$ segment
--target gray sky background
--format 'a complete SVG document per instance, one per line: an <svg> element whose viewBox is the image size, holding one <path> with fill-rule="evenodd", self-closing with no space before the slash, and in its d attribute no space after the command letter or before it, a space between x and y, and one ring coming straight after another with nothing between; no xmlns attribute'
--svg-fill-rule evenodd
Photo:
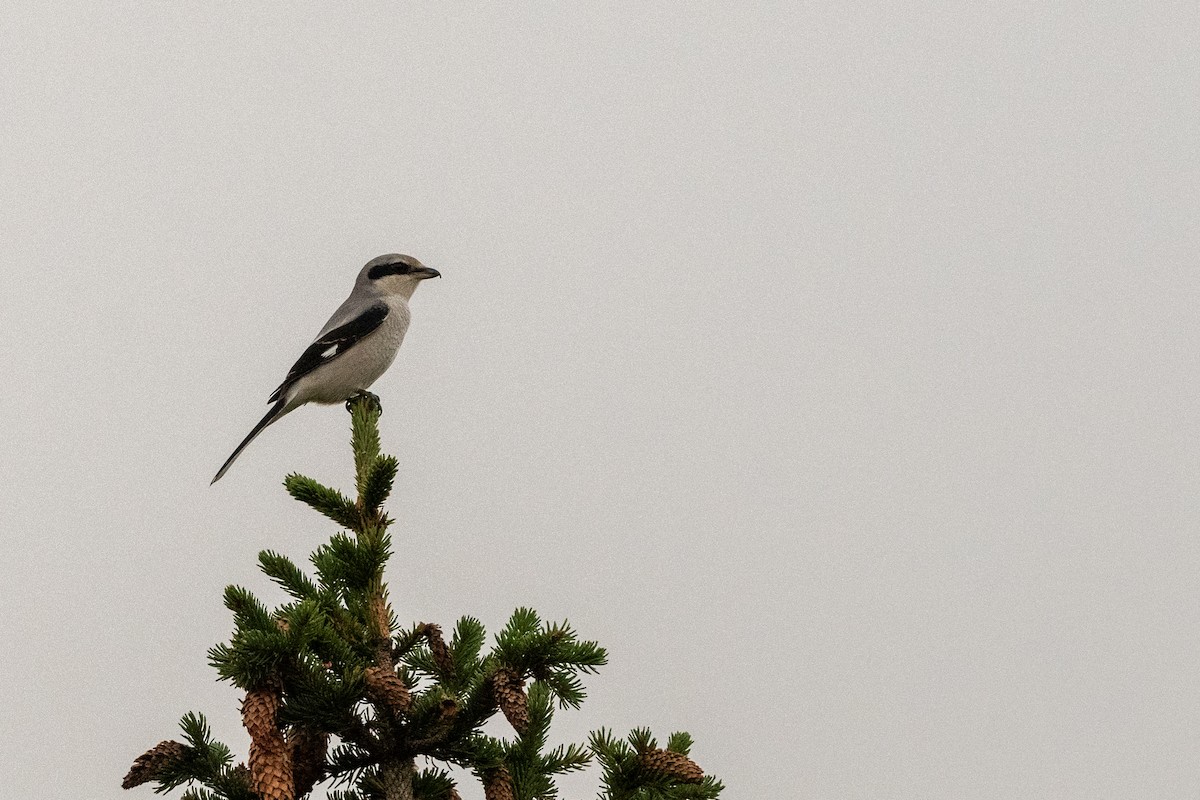
<svg viewBox="0 0 1200 800"><path fill-rule="evenodd" d="M263 547L304 558L333 528L281 490L288 470L348 486L347 414L339 408L303 408L266 432L215 488L207 483L369 257L408 252L445 273L416 294L409 340L382 381L384 447L401 457L403 480L391 504L400 550L389 573L399 618L448 624L469 612L496 630L519 604L572 623L611 652L582 712L559 714L558 735L575 740L599 725L691 731L697 760L738 798L1178 798L1200 793L1200 461L1197 418L1200 15L1194 3L791 3L182 4L6 3L0 13L0 256L3 268L3 615L0 619L0 796L49 798L151 797L117 788L130 762L196 709L244 756L235 689L215 682L204 652L232 630L220 590L235 581L280 600L253 565ZM595 774L565 783L567 797L594 797Z"/></svg>

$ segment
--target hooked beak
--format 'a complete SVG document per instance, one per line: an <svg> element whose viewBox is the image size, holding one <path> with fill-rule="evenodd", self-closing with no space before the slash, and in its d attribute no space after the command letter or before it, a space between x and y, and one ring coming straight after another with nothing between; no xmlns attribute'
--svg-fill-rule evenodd
<svg viewBox="0 0 1200 800"><path fill-rule="evenodd" d="M428 267L423 266L413 271L416 275L420 276L421 280L442 276L438 270Z"/></svg>

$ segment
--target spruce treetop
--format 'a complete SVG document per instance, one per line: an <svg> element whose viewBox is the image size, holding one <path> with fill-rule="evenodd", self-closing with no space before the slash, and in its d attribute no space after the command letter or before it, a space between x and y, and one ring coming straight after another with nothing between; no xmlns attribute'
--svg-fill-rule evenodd
<svg viewBox="0 0 1200 800"><path fill-rule="evenodd" d="M517 608L487 649L487 634L480 620L464 615L453 627L448 641L437 623L397 624L383 574L392 551L391 520L383 509L400 467L396 457L380 454L378 398L366 394L349 400L356 483L354 499L301 474L286 476L287 492L344 528L310 555L311 572L277 551L263 550L257 565L290 599L272 609L239 585L226 587L223 601L235 620L231 639L210 649L209 659L219 676L244 692L240 715L251 740L247 760L236 763L229 747L213 739L204 716L189 712L181 719L182 739L164 741L137 758L122 784L125 789L153 782L156 793L186 787L181 800L300 800L321 784L334 800L458 800L460 795L450 767L469 771L482 786L486 800L558 798L556 776L598 763L602 771L600 800L705 800L718 797L723 787L690 759L691 736L675 732L660 749L648 729L635 730L622 740L606 729L595 731L587 744L548 745L554 710L578 709L586 698L583 679L606 663L606 651L595 642L581 639L567 622L547 623L532 609ZM484 725L501 714L513 733L501 738L484 733Z"/></svg>

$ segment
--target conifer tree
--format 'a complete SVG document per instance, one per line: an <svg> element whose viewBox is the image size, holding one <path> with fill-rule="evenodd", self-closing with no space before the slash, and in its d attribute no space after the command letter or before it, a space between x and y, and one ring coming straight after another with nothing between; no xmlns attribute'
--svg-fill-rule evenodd
<svg viewBox="0 0 1200 800"><path fill-rule="evenodd" d="M247 760L235 764L230 748L214 739L203 715L188 712L181 720L182 740L163 741L136 759L122 785L126 789L153 782L157 793L187 787L181 800L299 800L323 783L334 800L460 800L448 766L469 770L482 785L486 800L530 800L558 797L555 776L584 768L595 758L602 768L602 800L705 800L718 797L723 785L687 758L692 739L685 733L673 733L661 750L648 729L633 730L625 740L602 728L587 743L548 748L547 739L554 709L579 708L585 696L582 678L606 663L606 651L596 643L580 639L568 623L545 623L532 609L518 608L487 650L485 628L476 617L461 617L447 639L440 625L423 622L401 629L390 605L383 573L392 549L389 518L383 508L399 469L395 457L380 454L378 399L368 393L350 400L357 499L295 473L285 478L286 491L344 528L311 555L312 575L278 552L261 551L258 566L292 599L271 610L245 588L229 585L223 598L236 626L230 641L212 647L208 654L220 677L245 692L240 714L251 741ZM484 733L483 726L498 713L504 716L513 735L498 738Z"/></svg>

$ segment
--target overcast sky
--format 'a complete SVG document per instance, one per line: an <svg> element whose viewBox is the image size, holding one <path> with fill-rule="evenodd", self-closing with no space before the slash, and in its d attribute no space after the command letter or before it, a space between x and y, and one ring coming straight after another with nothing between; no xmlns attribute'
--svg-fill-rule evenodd
<svg viewBox="0 0 1200 800"><path fill-rule="evenodd" d="M695 760L728 783L727 798L1183 798L1200 794L1200 463L1197 415L1200 14L1194 2L1130 3L149 3L8 2L0 10L0 314L3 324L0 682L0 796L97 800L153 794L118 787L134 756L175 733L180 714L197 709L244 758L236 689L217 683L204 652L232 631L220 590L233 581L283 600L253 568L260 548L304 558L334 527L284 494L280 480L293 469L345 488L353 484L344 410L305 407L265 432L215 487L210 476L266 409L265 400L373 255L408 252L444 274L417 291L407 343L381 381L384 448L401 458L391 593L400 619L443 623L475 614L494 632L520 604L571 623L611 653L581 711L559 714L558 736L578 740L598 726L692 732ZM595 773L564 783L569 799L595 796Z"/></svg>

